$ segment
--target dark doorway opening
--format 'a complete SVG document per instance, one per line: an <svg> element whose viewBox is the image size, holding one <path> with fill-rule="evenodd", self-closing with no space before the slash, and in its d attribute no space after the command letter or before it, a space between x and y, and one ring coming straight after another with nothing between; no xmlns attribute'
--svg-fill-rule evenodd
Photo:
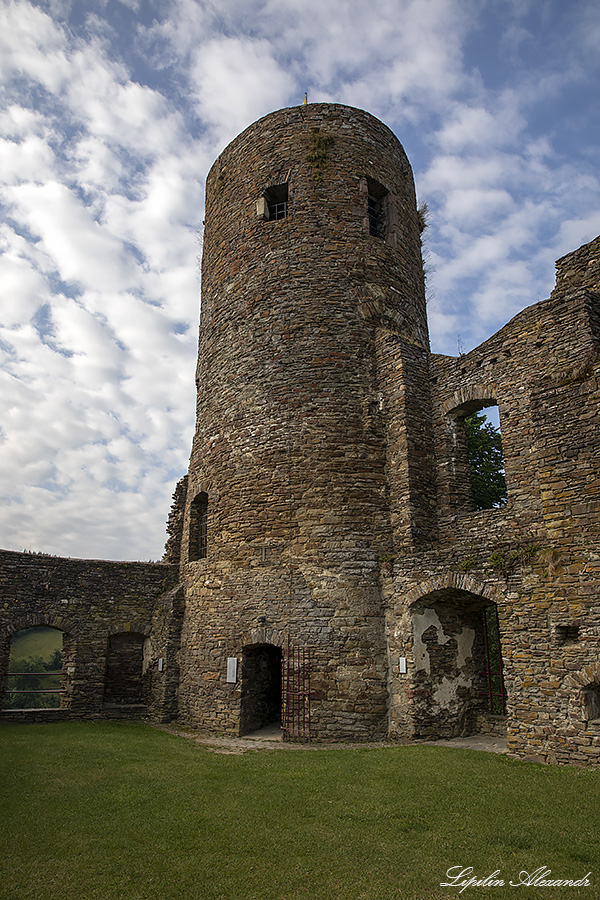
<svg viewBox="0 0 600 900"><path fill-rule="evenodd" d="M282 648L269 644L257 644L244 647L242 663L242 686L240 728L240 735L246 734L272 724L281 725L281 688Z"/></svg>
<svg viewBox="0 0 600 900"><path fill-rule="evenodd" d="M108 642L105 679L104 704L142 704L144 700L143 665L143 650L145 638L142 634L128 633L111 634Z"/></svg>

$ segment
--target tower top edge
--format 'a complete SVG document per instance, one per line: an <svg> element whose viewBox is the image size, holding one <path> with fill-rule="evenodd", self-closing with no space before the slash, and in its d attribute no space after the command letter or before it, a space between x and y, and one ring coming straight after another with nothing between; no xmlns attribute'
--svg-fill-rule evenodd
<svg viewBox="0 0 600 900"><path fill-rule="evenodd" d="M259 133L268 125L272 127L279 119L283 125L292 128L305 125L313 126L317 124L335 120L339 123L345 119L348 123L355 122L361 122L373 129L387 134L400 148L402 153L407 156L399 139L390 127L371 113L361 108L340 103L324 102L317 102L284 107L266 114L253 122L234 137L223 149L216 158L211 169L218 165L223 158L233 151L238 145L242 145L255 133Z"/></svg>

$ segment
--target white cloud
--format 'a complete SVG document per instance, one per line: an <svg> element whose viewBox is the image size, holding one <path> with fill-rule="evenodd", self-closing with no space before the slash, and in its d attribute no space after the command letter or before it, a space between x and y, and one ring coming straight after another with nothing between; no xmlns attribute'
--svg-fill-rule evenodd
<svg viewBox="0 0 600 900"><path fill-rule="evenodd" d="M12 75L26 75L38 82L50 91L57 91L68 77L69 66L66 54L67 41L62 31L56 27L51 18L41 10L29 3L8 0L0 9L0 75L5 84Z"/></svg>
<svg viewBox="0 0 600 900"><path fill-rule="evenodd" d="M85 287L115 290L120 286L129 287L133 281L132 263L127 260L121 243L95 220L82 202L64 185L51 180L42 185L27 184L7 189L6 196L23 222L40 239L45 250L54 262L61 279L66 282L73 282Z"/></svg>
<svg viewBox="0 0 600 900"><path fill-rule="evenodd" d="M236 38L221 38L212 40L198 49L191 73L195 90L198 112L205 122L210 123L221 141L229 140L256 119L274 109L287 105L293 94L293 79L274 58L268 41Z"/></svg>

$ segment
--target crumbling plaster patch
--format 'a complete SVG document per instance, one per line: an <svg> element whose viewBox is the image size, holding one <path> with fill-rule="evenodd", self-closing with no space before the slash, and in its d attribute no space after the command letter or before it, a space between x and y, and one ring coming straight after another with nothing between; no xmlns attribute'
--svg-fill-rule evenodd
<svg viewBox="0 0 600 900"><path fill-rule="evenodd" d="M424 669L429 675L431 671L430 658L427 647L421 638L427 629L433 626L436 631L439 645L447 643L452 637L444 633L443 627L435 609L429 608L420 613L415 613L413 618L415 670ZM459 670L463 669L472 656L475 637L475 630L465 626L457 635L453 636L457 643L457 652L456 665Z"/></svg>
<svg viewBox="0 0 600 900"><path fill-rule="evenodd" d="M433 626L436 630L439 644L444 644L451 638L444 634L443 628L435 609L429 608L420 613L415 613L413 618L415 670L424 669L429 675L431 670L429 653L425 644L422 640L422 636L429 627Z"/></svg>
<svg viewBox="0 0 600 900"><path fill-rule="evenodd" d="M462 669L473 656L473 646L475 638L475 630L467 627L464 627L460 633L456 636L457 644L457 668Z"/></svg>

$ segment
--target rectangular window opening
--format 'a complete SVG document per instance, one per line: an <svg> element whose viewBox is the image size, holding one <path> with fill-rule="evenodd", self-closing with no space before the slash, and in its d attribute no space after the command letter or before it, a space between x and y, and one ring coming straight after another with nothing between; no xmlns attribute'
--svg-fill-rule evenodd
<svg viewBox="0 0 600 900"><path fill-rule="evenodd" d="M500 508L507 504L507 490L499 418L496 404L482 407L464 418L467 445L469 472L473 504L477 510Z"/></svg>
<svg viewBox="0 0 600 900"><path fill-rule="evenodd" d="M286 218L288 214L288 182L271 187L266 190L264 194L268 210L268 221L277 221Z"/></svg>

